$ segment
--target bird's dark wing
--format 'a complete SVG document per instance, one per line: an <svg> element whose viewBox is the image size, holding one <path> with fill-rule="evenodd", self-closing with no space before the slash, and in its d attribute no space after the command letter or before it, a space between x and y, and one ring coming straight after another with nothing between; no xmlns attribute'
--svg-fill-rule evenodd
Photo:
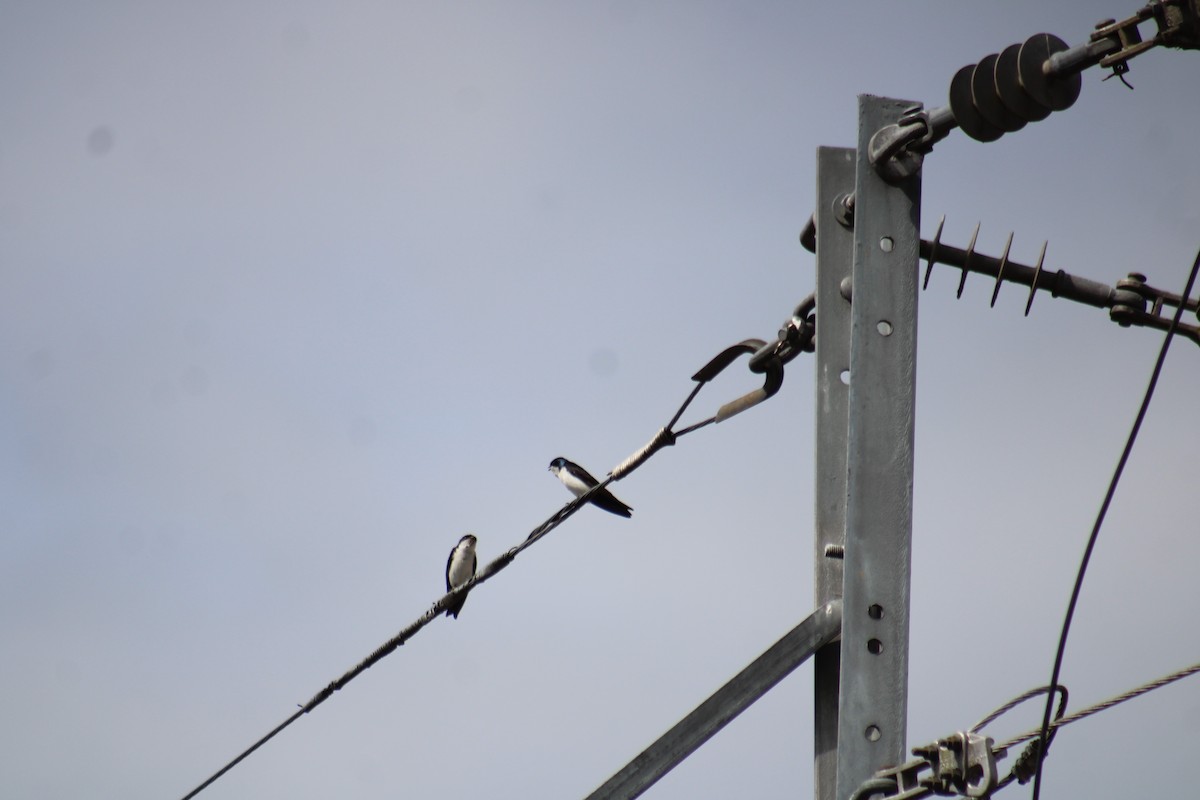
<svg viewBox="0 0 1200 800"><path fill-rule="evenodd" d="M568 472L578 479L586 484L589 488L597 485L600 482L583 468L572 462L568 461L566 465Z"/></svg>
<svg viewBox="0 0 1200 800"><path fill-rule="evenodd" d="M445 612L447 616L457 617L462 608L465 603L467 593L463 593L447 605Z"/></svg>
<svg viewBox="0 0 1200 800"><path fill-rule="evenodd" d="M602 509L611 513L628 518L632 517L632 509L613 495L606 488L592 495L590 500L593 504Z"/></svg>

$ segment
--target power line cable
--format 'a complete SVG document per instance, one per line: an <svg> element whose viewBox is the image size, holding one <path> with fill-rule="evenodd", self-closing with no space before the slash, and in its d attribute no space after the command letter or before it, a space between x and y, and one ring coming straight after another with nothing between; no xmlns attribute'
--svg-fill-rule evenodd
<svg viewBox="0 0 1200 800"><path fill-rule="evenodd" d="M815 325L811 315L816 302L811 294L797 308L777 339L771 343L756 339L748 339L723 351L692 377L697 383L666 426L660 429L647 444L623 461L595 486L573 499L539 525L520 543L486 565L471 580L447 593L433 604L423 615L379 647L357 665L329 684L288 718L184 796L181 800L190 800L268 741L301 717L310 712L364 671L398 648L441 613L453 599L489 579L506 567L523 551L567 520L593 496L614 481L625 477L665 446L673 446L680 437L738 414L774 395L782 385L784 366L801 352L811 352ZM702 388L741 355L750 355L750 370L765 375L764 386L722 406L713 416L675 432L671 430Z"/></svg>
<svg viewBox="0 0 1200 800"><path fill-rule="evenodd" d="M1050 724L1053 731L1096 714L1200 672L1200 662L1176 671L1106 700L1057 719ZM997 749L1007 749L1039 737L1043 734L1041 728L1036 728L1008 740L995 748Z"/></svg>
<svg viewBox="0 0 1200 800"><path fill-rule="evenodd" d="M1103 711L1200 672L1200 663L1183 668L1077 712L1064 716L1068 692L1061 684L1052 692L1045 686L1028 691L1008 702L965 731L912 750L919 757L899 766L883 767L857 788L851 797L860 800L878 796L886 800L893 797L924 798L932 794L974 796L967 789L972 786L979 788L983 773L972 777L971 770L984 770L983 760L1002 759L1008 750L1027 741L1029 745L1017 758L1010 774L987 788L989 797L1016 780L1026 784L1033 776L1042 730L1038 727L997 745L986 737L986 756L973 752L972 736L977 742L983 738L979 730L1022 703L1039 695L1060 696L1056 718L1051 724L1051 737L1060 728ZM933 776L919 777L920 771L932 768ZM947 761L943 755L948 749L950 757Z"/></svg>
<svg viewBox="0 0 1200 800"><path fill-rule="evenodd" d="M1051 691L1051 686L1042 686L1028 691L1014 698L992 712L968 729L968 732L975 733L993 722L1004 714L1028 700ZM1056 715L1059 719L1063 716L1069 696L1068 688L1062 685L1055 687L1055 691L1060 695L1059 709Z"/></svg>
<svg viewBox="0 0 1200 800"><path fill-rule="evenodd" d="M1167 330L1145 392L1144 397L1098 513L1082 557L1064 619L1049 685L1058 686L1068 635L1084 577L1102 525L1146 414L1164 364L1166 356L1200 268L1200 252L1198 252L1181 295L1182 299ZM1053 705L1053 694L1047 696L1039 740L1040 745L1035 769L1032 796L1033 800L1038 800L1040 793L1041 774L1047 746Z"/></svg>
<svg viewBox="0 0 1200 800"><path fill-rule="evenodd" d="M1055 713L1055 723L1063 717L1068 702L1069 694L1067 686L1059 685L1052 689L1048 686L1037 687L1014 698L989 714L970 728L968 733L975 733L1019 705L1042 694L1059 695L1058 707ZM1013 766L1007 775L996 783L993 792L1005 788L1015 780L1023 783L1028 782L1030 775L1029 771L1032 760L1041 749L1040 741L1031 743L1016 759ZM1050 732L1046 741L1048 747L1058 731L1055 727Z"/></svg>

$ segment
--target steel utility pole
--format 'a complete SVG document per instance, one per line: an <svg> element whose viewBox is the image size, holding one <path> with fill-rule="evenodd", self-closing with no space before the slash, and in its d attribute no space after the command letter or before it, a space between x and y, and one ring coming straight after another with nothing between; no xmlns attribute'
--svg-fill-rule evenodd
<svg viewBox="0 0 1200 800"><path fill-rule="evenodd" d="M810 656L816 655L815 750L816 797L820 800L845 800L878 769L904 761L906 712L915 371L917 262L919 244L919 167L895 184L882 180L869 158L871 139L879 129L896 122L913 104L863 95L859 101L859 148L820 148L818 157L817 362L816 611L587 797L591 800L636 798Z"/></svg>
<svg viewBox="0 0 1200 800"><path fill-rule="evenodd" d="M1131 58L1158 46L1200 50L1200 0L1153 0L1127 19L1101 21L1085 43L1072 48L1052 34L1038 34L959 70L951 82L948 106L925 111L919 104L869 96L859 97L857 148L819 148L817 210L800 241L817 255L816 295L800 305L776 342L751 357L751 369L796 346L816 307L816 455L814 581L817 610L592 795L591 800L636 797L808 657L815 657L814 783L816 800L849 800L861 787L878 794L898 790L907 797L915 772L906 766L865 785L878 771L906 763L918 260L923 249L930 263L960 267L959 295L969 271L994 277L993 305L1003 281L1029 286L1026 315L1038 290L1108 310L1118 324L1177 330L1200 344L1200 327L1167 320L1165 306L1196 311L1196 301L1151 287L1141 274L1131 274L1114 288L1059 271L1043 272L1044 248L1035 268L1009 261L1009 243L999 259L974 253L974 236L965 251L940 243L941 225L930 243L919 239L923 156L955 128L984 143L1070 107L1079 96L1081 70L1098 65L1123 76ZM963 782L972 758L994 757L991 750L946 768L938 752L917 766L949 771L938 779ZM1137 27L1153 18L1158 30L1153 39L1143 41Z"/></svg>
<svg viewBox="0 0 1200 800"><path fill-rule="evenodd" d="M819 197L820 209L842 208L838 225L853 224L853 262L850 292L841 279L839 309L850 295L849 352L826 353L827 364L847 363L849 372L846 425L829 415L830 436L844 436L846 494L843 575L843 618L838 689L836 799L845 800L880 767L905 762L910 587L917 304L921 175L919 161L908 176L885 181L870 159L873 135L915 107L912 103L868 96L859 97L859 135L855 157L853 214L848 214L847 199ZM821 452L830 462L817 461L817 475L842 474L843 464L834 453L843 446L835 437ZM818 304L818 348L823 346L828 305ZM819 773L818 796L828 796L828 769ZM817 566L818 581L832 584L827 563ZM823 370L818 360L818 382L831 380L833 369ZM844 243L839 236L830 257L844 256ZM820 730L819 741L827 743L830 731ZM832 266L834 275L844 275L844 267ZM818 745L817 760L828 759ZM827 390L818 383L818 398ZM820 720L829 726L827 713Z"/></svg>

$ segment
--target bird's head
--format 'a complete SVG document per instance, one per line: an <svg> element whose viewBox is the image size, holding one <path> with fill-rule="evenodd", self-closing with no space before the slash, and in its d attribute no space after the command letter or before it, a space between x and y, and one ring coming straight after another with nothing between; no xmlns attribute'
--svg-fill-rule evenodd
<svg viewBox="0 0 1200 800"><path fill-rule="evenodd" d="M567 463L566 459L562 457L558 457L549 463L548 470L557 474Z"/></svg>

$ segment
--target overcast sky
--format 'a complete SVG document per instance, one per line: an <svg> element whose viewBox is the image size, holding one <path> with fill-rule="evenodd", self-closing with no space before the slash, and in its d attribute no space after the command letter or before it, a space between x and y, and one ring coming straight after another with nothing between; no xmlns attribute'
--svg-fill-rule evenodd
<svg viewBox="0 0 1200 800"><path fill-rule="evenodd" d="M691 389L690 376L723 347L748 337L770 338L813 284L813 259L796 240L814 205L815 147L855 143L856 94L871 93L943 105L955 70L1043 30L1081 44L1098 19L1132 14L1131 2L594 3L0 2L0 735L5 797L178 798L420 614L442 593L446 554L465 531L478 534L481 559L498 556L569 498L545 466L561 454L602 475L647 441ZM587 508L471 595L459 620L440 619L217 782L201 797L583 797L812 610L813 367L802 356L769 404L683 439L613 489L636 510L630 521ZM939 266L921 297L908 744L917 745L966 727L1014 695L1047 681L1074 570L1161 344L1160 332L1116 327L1104 312L1041 294L1025 319L1023 289L1008 285L989 311L990 281L976 275L956 302L957 271ZM1132 270L1177 293L1200 243L1199 53L1155 50L1132 61L1132 91L1090 69L1075 107L986 146L955 131L925 162L923 234L947 214L944 240L962 247L980 220L979 250L997 255L1014 230L1013 258L1030 264L1048 239L1047 266L1111 284ZM1196 474L1200 347L1177 339L1087 577L1063 672L1076 709L1200 659ZM1190 784L1200 682L1195 678L1066 729L1047 763L1044 797L1160 795ZM810 797L813 673L803 666L651 791L654 798ZM700 395L686 423L753 387L756 378L736 369ZM1041 717L1031 705L996 726L997 736L1023 732Z"/></svg>

